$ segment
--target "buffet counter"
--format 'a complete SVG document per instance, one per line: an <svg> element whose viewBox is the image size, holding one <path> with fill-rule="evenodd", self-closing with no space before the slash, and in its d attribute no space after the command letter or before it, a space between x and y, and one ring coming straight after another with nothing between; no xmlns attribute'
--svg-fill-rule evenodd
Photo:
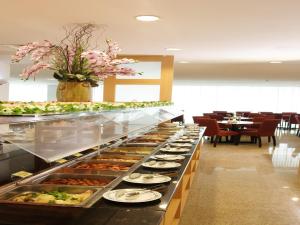
<svg viewBox="0 0 300 225"><path fill-rule="evenodd" d="M0 224L37 224L54 225L58 224L75 225L79 224L96 225L132 225L136 224L161 225L178 224L196 169L199 163L200 149L200 142L205 129L194 126L179 126L178 124L162 123L172 118L160 112L159 117L155 123L162 125L156 126L147 122L143 131L139 128L136 134L126 132L122 135L117 131L119 139L109 137L110 143L98 141L92 143L102 143L82 151L75 156L70 154L62 159L56 161L57 154L47 152L52 149L52 145L47 141L47 145L27 145L29 152L34 152L36 156L46 157L50 156L48 162L49 166L26 178L19 179L0 187ZM136 126L136 121L145 121L145 116L139 117L135 116L133 122ZM47 146L46 153L33 147ZM114 115L113 120L123 124L118 118ZM100 136L106 133L101 131L94 136ZM84 125L88 121L94 124L94 120L84 120ZM17 138L23 140L20 146L24 146L24 139ZM17 140L11 139L9 132L8 140ZM43 136L40 140L46 140ZM99 126L102 130L104 126Z"/></svg>

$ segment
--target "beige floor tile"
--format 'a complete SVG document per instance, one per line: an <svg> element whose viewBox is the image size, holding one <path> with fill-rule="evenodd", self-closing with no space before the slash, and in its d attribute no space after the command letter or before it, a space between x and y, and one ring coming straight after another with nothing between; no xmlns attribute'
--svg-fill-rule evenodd
<svg viewBox="0 0 300 225"><path fill-rule="evenodd" d="M242 144L238 146L231 145L224 143L219 144L214 149L209 142L205 142L202 148L200 163L191 188L188 200L183 212L180 225L300 225L300 171L299 167L300 155L300 138L286 132L281 132L277 138L278 144L275 149L264 139L264 143L262 148L258 148L258 146L253 144Z"/></svg>

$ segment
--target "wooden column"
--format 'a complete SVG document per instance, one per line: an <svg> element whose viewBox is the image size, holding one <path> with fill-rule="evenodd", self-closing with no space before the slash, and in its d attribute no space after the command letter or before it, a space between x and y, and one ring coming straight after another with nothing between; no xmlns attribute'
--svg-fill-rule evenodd
<svg viewBox="0 0 300 225"><path fill-rule="evenodd" d="M173 66L174 60L174 56L166 55L168 56L156 55L122 55L118 58L131 58L136 60L140 62L161 62L161 68L160 79L116 79L116 77L110 77L104 80L104 84L103 97L103 101L108 102L114 102L115 100L116 85L160 85L160 101L171 101L172 97L172 93L173 77L174 70Z"/></svg>

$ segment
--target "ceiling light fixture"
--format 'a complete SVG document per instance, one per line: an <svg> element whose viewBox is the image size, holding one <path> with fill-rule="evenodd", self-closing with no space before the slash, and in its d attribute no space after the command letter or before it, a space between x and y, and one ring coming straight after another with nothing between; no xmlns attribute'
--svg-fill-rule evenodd
<svg viewBox="0 0 300 225"><path fill-rule="evenodd" d="M299 198L298 197L294 197L290 200L297 202L299 201Z"/></svg>
<svg viewBox="0 0 300 225"><path fill-rule="evenodd" d="M283 62L279 61L271 61L268 63L275 64L281 64Z"/></svg>
<svg viewBox="0 0 300 225"><path fill-rule="evenodd" d="M158 21L160 18L158 16L150 15L142 15L134 17L136 18L136 20L144 22L151 22Z"/></svg>
<svg viewBox="0 0 300 225"><path fill-rule="evenodd" d="M179 61L178 63L183 64L187 64L191 62L187 61Z"/></svg>
<svg viewBox="0 0 300 225"><path fill-rule="evenodd" d="M166 48L167 51L179 51L183 49L177 48Z"/></svg>

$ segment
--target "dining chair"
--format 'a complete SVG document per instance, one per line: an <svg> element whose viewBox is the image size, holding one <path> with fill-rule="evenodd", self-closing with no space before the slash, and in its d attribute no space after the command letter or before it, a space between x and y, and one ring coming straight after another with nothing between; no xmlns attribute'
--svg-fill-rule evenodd
<svg viewBox="0 0 300 225"><path fill-rule="evenodd" d="M239 135L239 133L234 131L226 130L222 130L219 126L216 119L212 119L202 118L198 120L198 124L201 126L205 126L206 128L205 133L204 131L204 136L208 136L211 137L211 142L214 142L214 147L216 147L217 143L220 142L222 137L237 136ZM236 141L236 144L238 144L238 141Z"/></svg>
<svg viewBox="0 0 300 225"><path fill-rule="evenodd" d="M296 114L291 114L289 124L289 128L292 129L292 125L294 125L295 130L296 129L298 124L298 120L297 121L296 116L298 118L298 115Z"/></svg>
<svg viewBox="0 0 300 225"><path fill-rule="evenodd" d="M270 120L264 120L261 124L258 129L248 129L242 130L240 131L240 135L249 136L252 138L253 137L258 139L259 148L260 147L262 146L261 137L268 137L268 139L269 141L271 136L273 141L273 146L276 146L275 130L276 130L278 123L279 125L280 120L272 119Z"/></svg>
<svg viewBox="0 0 300 225"><path fill-rule="evenodd" d="M220 115L224 117L226 117L228 113L227 111L213 111L214 114Z"/></svg>
<svg viewBox="0 0 300 225"><path fill-rule="evenodd" d="M249 116L251 118L257 117L261 117L262 116L258 113L250 113Z"/></svg>
<svg viewBox="0 0 300 225"><path fill-rule="evenodd" d="M258 129L260 126L262 122L266 120L266 117L256 117L252 118L252 120L253 124L245 125L245 128L248 129Z"/></svg>
<svg viewBox="0 0 300 225"><path fill-rule="evenodd" d="M273 115L273 112L259 112L260 114L265 115Z"/></svg>
<svg viewBox="0 0 300 225"><path fill-rule="evenodd" d="M296 129L297 129L296 135L299 136L300 132L300 114L297 114L293 117L295 117L295 121L298 126Z"/></svg>
<svg viewBox="0 0 300 225"><path fill-rule="evenodd" d="M294 112L282 112L282 119L284 124L284 128L289 129L291 128L291 119L292 115L298 114Z"/></svg>
<svg viewBox="0 0 300 225"><path fill-rule="evenodd" d="M249 117L247 116L251 113L248 111L236 111L236 116L238 116Z"/></svg>
<svg viewBox="0 0 300 225"><path fill-rule="evenodd" d="M210 117L206 116L192 116L193 120L194 123L199 125L200 127L199 120L200 119L210 119Z"/></svg>

